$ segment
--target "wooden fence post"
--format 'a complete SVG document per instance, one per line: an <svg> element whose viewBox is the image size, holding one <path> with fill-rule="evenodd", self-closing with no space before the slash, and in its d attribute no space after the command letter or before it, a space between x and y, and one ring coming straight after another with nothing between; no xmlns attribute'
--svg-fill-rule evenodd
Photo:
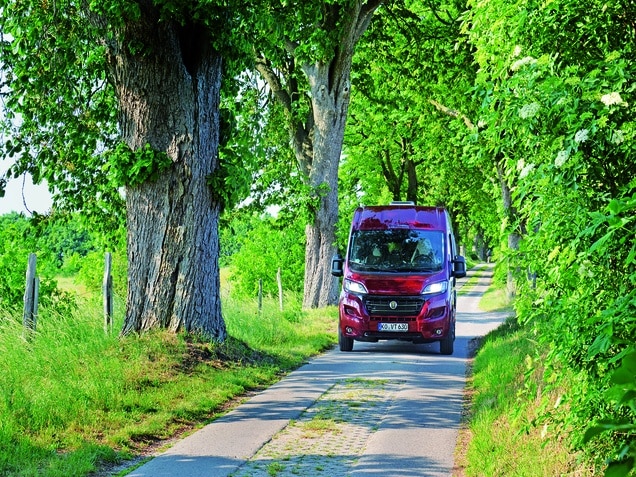
<svg viewBox="0 0 636 477"><path fill-rule="evenodd" d="M258 285L258 312L259 316L261 315L263 302L263 280L259 278Z"/></svg>
<svg viewBox="0 0 636 477"><path fill-rule="evenodd" d="M102 287L103 295L104 319L104 329L106 333L110 333L112 330L113 302L113 285L111 272L112 262L112 256L110 252L105 253L105 263L103 281Z"/></svg>
<svg viewBox="0 0 636 477"><path fill-rule="evenodd" d="M281 268L279 267L277 271L277 280L279 295L279 306L281 313L283 310L283 290L282 285Z"/></svg>
<svg viewBox="0 0 636 477"><path fill-rule="evenodd" d="M24 333L25 337L29 337L35 332L37 319L39 286L39 279L36 272L37 261L36 254L30 253L28 260L28 265L26 275L26 284L24 298L24 308L23 319Z"/></svg>

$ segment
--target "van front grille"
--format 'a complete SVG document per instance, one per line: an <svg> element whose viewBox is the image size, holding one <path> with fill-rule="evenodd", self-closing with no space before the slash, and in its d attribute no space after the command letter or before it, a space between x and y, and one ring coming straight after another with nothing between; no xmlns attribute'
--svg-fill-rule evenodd
<svg viewBox="0 0 636 477"><path fill-rule="evenodd" d="M424 304L425 300L418 298L392 297L372 297L365 298L365 306L370 317L377 316L383 317L387 316L406 317L416 317L420 312Z"/></svg>

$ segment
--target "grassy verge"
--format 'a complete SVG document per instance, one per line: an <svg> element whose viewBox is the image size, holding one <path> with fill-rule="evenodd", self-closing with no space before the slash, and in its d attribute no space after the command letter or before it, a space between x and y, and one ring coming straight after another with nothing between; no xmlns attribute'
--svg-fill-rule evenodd
<svg viewBox="0 0 636 477"><path fill-rule="evenodd" d="M91 474L105 465L114 464L146 452L166 439L201 426L226 409L229 403L248 392L267 386L311 356L335 344L336 308L303 314L295 304L298 300L288 297L285 311L279 311L277 302L266 300L260 314L254 304L234 301L226 297L224 303L225 319L231 338L221 345L215 345L193 337L160 332L124 338L103 333L100 303L87 303L73 316L57 316L41 310L36 337L29 341L22 339L21 318L0 312L0 407L0 476L82 476ZM120 329L122 318L118 317L114 329Z"/></svg>
<svg viewBox="0 0 636 477"><path fill-rule="evenodd" d="M530 332L519 326L514 318L510 318L506 323L485 337L479 344L479 349L472 365L467 393L465 426L461 432L456 460L455 477L480 476L522 476L529 477L560 476L574 476L583 477L596 475L578 460L578 456L568 447L565 439L552 430L543 416L546 403L555 403L567 389L546 391L542 385L541 355L545 352L538 348ZM479 307L487 311L509 311L504 292L492 287L483 297Z"/></svg>
<svg viewBox="0 0 636 477"><path fill-rule="evenodd" d="M505 312L514 313L514 309L512 305L509 301L506 295L506 291L504 289L491 286L483 295L479 303L479 307L482 311L489 312Z"/></svg>

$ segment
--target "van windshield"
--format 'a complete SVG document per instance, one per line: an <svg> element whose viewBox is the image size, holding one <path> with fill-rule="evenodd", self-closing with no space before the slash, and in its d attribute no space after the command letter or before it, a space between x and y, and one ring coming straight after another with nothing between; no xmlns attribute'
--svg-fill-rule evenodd
<svg viewBox="0 0 636 477"><path fill-rule="evenodd" d="M391 272L434 272L442 270L444 243L444 234L439 231L418 230L410 229L387 229L385 230L362 230L354 231L352 235L349 254L349 266L352 271L363 272L368 271Z"/></svg>

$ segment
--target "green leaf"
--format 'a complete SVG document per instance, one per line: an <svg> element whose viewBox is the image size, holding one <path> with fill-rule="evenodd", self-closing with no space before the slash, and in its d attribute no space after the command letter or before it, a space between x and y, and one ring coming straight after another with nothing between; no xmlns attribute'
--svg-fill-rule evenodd
<svg viewBox="0 0 636 477"><path fill-rule="evenodd" d="M599 239L596 241L594 243L589 249L589 253L593 254L595 252L600 249L604 248L613 236L615 231L611 230L608 232Z"/></svg>
<svg viewBox="0 0 636 477"><path fill-rule="evenodd" d="M620 397L619 404L624 405L629 405L634 409L636 409L634 405L635 402L636 404L636 390L631 390L626 392Z"/></svg>
<svg viewBox="0 0 636 477"><path fill-rule="evenodd" d="M607 208L611 214L616 215L620 214L624 209L624 203L620 200L616 199L612 199L608 205Z"/></svg>
<svg viewBox="0 0 636 477"><path fill-rule="evenodd" d="M604 474L605 477L627 477L631 472L634 467L634 458L629 458L624 461L620 462L611 462L608 466Z"/></svg>
<svg viewBox="0 0 636 477"><path fill-rule="evenodd" d="M636 351L634 351L624 356L622 362L622 366L630 372L636 375Z"/></svg>
<svg viewBox="0 0 636 477"><path fill-rule="evenodd" d="M611 381L616 384L636 384L636 374L633 372L623 367L620 367L612 374Z"/></svg>
<svg viewBox="0 0 636 477"><path fill-rule="evenodd" d="M589 347L587 355L588 359L594 358L596 356L607 352L611 345L612 339L611 332L610 328L610 334L603 332L596 337L593 342Z"/></svg>

